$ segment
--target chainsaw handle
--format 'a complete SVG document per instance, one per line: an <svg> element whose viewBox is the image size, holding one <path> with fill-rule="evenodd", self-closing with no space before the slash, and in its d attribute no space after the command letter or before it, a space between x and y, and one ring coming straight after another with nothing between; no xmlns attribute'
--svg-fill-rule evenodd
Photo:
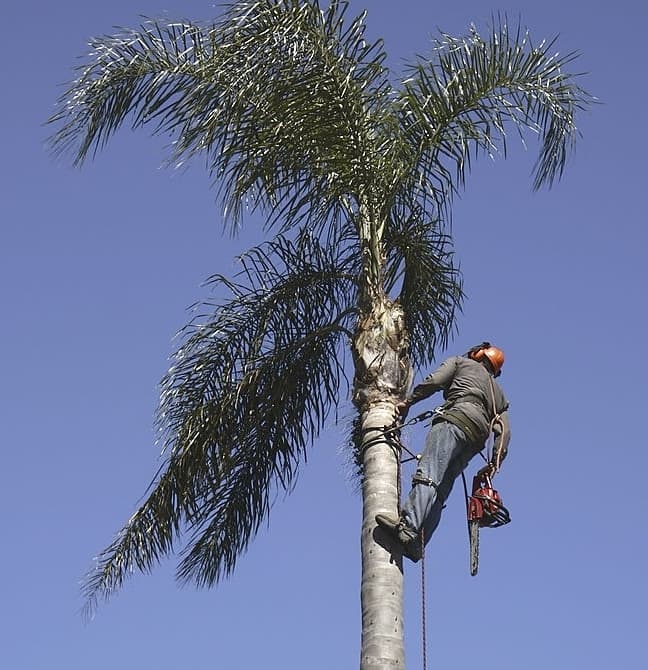
<svg viewBox="0 0 648 670"><path fill-rule="evenodd" d="M492 478L497 471L496 466L492 463L489 462L484 466L476 473L476 477L487 480L489 486Z"/></svg>

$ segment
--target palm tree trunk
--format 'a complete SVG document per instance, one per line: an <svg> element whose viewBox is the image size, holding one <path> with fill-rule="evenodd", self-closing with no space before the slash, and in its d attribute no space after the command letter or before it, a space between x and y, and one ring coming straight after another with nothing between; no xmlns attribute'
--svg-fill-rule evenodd
<svg viewBox="0 0 648 670"><path fill-rule="evenodd" d="M404 668L403 613L403 588L402 557L394 555L375 541L376 514L385 513L393 516L398 511L398 456L384 440L379 443L373 443L365 449L363 461L363 519L361 537L362 569L361 592L362 633L360 670L378 670ZM389 425L393 419L393 404L383 403L368 411L363 422L363 433L374 439L381 426Z"/></svg>
<svg viewBox="0 0 648 670"><path fill-rule="evenodd" d="M362 569L361 594L362 631L360 670L391 670L405 667L403 625L403 585L402 558L376 542L376 514L383 513L397 516L399 507L399 455L384 433L384 428L392 424L396 415L395 404L404 397L411 379L411 369L407 355L408 343L401 307L385 298L375 301L370 314L360 320L354 341L354 353L356 372L354 388L354 400L361 414L361 435L358 446L361 450L363 471L363 519L361 537Z"/></svg>

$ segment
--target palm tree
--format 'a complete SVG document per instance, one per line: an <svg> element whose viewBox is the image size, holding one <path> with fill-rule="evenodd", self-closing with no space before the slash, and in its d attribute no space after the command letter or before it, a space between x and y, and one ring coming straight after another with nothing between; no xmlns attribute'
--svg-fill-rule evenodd
<svg viewBox="0 0 648 670"><path fill-rule="evenodd" d="M577 135L574 116L592 100L564 68L576 57L551 54L553 43L532 44L526 31L509 32L504 19L497 19L486 39L474 29L459 39L441 33L429 59L414 59L398 86L392 83L381 42L366 41L364 15L348 20L346 1L334 0L322 8L317 0L245 0L229 5L213 25L147 22L136 30L94 40L91 51L49 122L57 125L51 140L54 151L71 153L78 165L102 147L123 123L173 137L171 163L202 156L224 203L227 221L236 229L248 211L263 215L269 240L243 255L241 275L232 279L216 274L210 281L227 296L186 327L183 341L163 382L157 419L167 457L144 502L102 554L84 586L90 607L119 588L134 568L146 572L187 537L178 568L178 578L209 586L229 574L268 514L274 492L292 489L300 464L323 427L351 391L357 414L350 439L356 452L362 483L362 670L404 666L402 619L402 563L374 541L375 515L398 509L398 455L382 430L395 422L395 406L408 391L414 366L427 366L450 336L463 293L447 233L453 195L461 188L473 158L505 149L507 131L535 131L541 139L533 186L550 185L562 172Z"/></svg>

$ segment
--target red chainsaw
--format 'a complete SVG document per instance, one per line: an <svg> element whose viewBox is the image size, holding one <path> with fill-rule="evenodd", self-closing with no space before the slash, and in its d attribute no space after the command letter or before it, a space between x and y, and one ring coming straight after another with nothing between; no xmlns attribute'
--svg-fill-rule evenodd
<svg viewBox="0 0 648 670"><path fill-rule="evenodd" d="M504 506L498 491L493 488L489 468L484 468L477 473L473 479L472 494L467 499L467 510L470 550L470 574L473 576L477 574L479 557L479 529L485 527L493 528L507 524L511 521L509 512Z"/></svg>

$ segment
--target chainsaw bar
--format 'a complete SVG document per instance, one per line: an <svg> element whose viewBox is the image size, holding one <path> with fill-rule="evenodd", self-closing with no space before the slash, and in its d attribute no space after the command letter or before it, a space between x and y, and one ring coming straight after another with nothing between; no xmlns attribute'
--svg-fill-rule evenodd
<svg viewBox="0 0 648 670"><path fill-rule="evenodd" d="M480 527L479 520L471 520L468 522L469 532L470 558L470 572L471 576L475 576L477 574L479 565L479 531Z"/></svg>

